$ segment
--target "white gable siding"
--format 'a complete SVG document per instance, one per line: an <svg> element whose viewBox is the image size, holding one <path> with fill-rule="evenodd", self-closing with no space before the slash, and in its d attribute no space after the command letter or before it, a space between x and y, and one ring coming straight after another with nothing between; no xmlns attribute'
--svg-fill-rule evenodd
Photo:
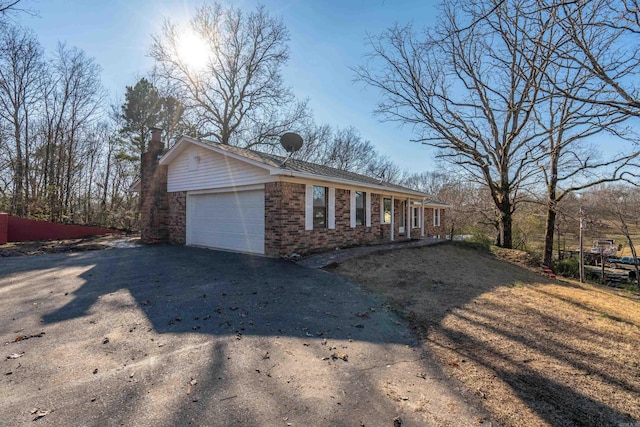
<svg viewBox="0 0 640 427"><path fill-rule="evenodd" d="M197 147L192 146L185 150L169 164L168 169L167 188L169 192L221 188L248 185L263 182L269 177L269 172L260 168L232 158Z"/></svg>

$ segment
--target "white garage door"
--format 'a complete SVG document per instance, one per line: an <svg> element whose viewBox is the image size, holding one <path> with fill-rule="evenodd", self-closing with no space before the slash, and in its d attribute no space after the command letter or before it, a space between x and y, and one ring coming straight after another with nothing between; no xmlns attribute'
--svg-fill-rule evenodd
<svg viewBox="0 0 640 427"><path fill-rule="evenodd" d="M206 247L253 253L264 254L264 190L259 190L196 195L188 195L186 228L187 236L187 244Z"/></svg>

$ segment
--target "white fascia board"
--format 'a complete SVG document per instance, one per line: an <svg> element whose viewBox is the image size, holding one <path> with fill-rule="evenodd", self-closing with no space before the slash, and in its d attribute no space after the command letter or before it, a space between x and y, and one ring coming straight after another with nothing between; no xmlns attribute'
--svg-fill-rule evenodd
<svg viewBox="0 0 640 427"><path fill-rule="evenodd" d="M134 193L139 193L141 190L141 179L137 179L134 183L133 182L127 190L127 192Z"/></svg>
<svg viewBox="0 0 640 427"><path fill-rule="evenodd" d="M160 159L159 162L160 165L167 165L176 157L181 154L191 141L191 138L183 135L178 140Z"/></svg>
<svg viewBox="0 0 640 427"><path fill-rule="evenodd" d="M162 157L158 163L162 165L167 165L181 153L185 150L188 145L192 144L217 153L252 165L266 170L273 175L275 171L279 171L281 169L271 167L265 164L235 153L229 152L198 140L187 136L182 136L174 146L166 153Z"/></svg>
<svg viewBox="0 0 640 427"><path fill-rule="evenodd" d="M425 199L424 202L424 207L433 208L451 208L451 205L439 202L437 202L429 201ZM416 206L422 206L422 201L420 200L413 200L412 203Z"/></svg>
<svg viewBox="0 0 640 427"><path fill-rule="evenodd" d="M333 184L340 184L340 188L355 189L372 189L376 190L376 193L391 196L391 195L398 196L398 195L407 196L421 200L428 196L424 193L413 191L407 192L395 189L392 189L384 186L338 178L334 178L295 171L285 170L279 168L270 173L273 175L279 175L283 177L300 178L306 181L312 180L310 181Z"/></svg>
<svg viewBox="0 0 640 427"><path fill-rule="evenodd" d="M453 206L444 203L434 202L426 202L426 200L424 205L425 207L434 208L450 208Z"/></svg>

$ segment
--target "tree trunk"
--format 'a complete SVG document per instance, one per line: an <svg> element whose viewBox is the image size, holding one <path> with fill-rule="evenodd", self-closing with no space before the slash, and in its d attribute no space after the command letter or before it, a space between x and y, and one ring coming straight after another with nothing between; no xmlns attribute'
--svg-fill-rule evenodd
<svg viewBox="0 0 640 427"><path fill-rule="evenodd" d="M545 232L545 241L543 255L543 260L544 264L550 267L552 259L553 244L555 227L557 203L558 163L560 152L559 148L551 138L550 145L552 148L550 153L549 168L547 182L547 218Z"/></svg>
<svg viewBox="0 0 640 427"><path fill-rule="evenodd" d="M21 135L20 122L17 109L16 107L13 117L14 133L16 152L14 170L14 191L11 209L17 216L24 216L24 168Z"/></svg>
<svg viewBox="0 0 640 427"><path fill-rule="evenodd" d="M553 245L555 224L556 218L556 213L555 208L549 207L547 211L544 246L543 263L548 266L551 266L552 258Z"/></svg>
<svg viewBox="0 0 640 427"><path fill-rule="evenodd" d="M511 249L513 244L512 239L512 214L510 211L510 205L508 210L500 212L500 231L499 235L501 247Z"/></svg>
<svg viewBox="0 0 640 427"><path fill-rule="evenodd" d="M562 248L561 243L561 231L559 226L557 225L554 227L556 228L557 236L557 248L558 260L562 260L563 258Z"/></svg>
<svg viewBox="0 0 640 427"><path fill-rule="evenodd" d="M497 245L501 247L510 249L513 247L512 236L512 206L509 192L504 192L499 195L496 201L497 207L499 211L498 216L498 240Z"/></svg>

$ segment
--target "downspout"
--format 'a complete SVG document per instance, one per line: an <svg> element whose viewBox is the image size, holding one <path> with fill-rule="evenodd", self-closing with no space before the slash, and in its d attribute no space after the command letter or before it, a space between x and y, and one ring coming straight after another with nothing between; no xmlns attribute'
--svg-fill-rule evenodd
<svg viewBox="0 0 640 427"><path fill-rule="evenodd" d="M412 219L410 214L411 210L411 199L409 198L406 203L407 205L407 210L406 215L405 226L407 227L407 231L406 236L407 234L407 239L411 239L411 235Z"/></svg>
<svg viewBox="0 0 640 427"><path fill-rule="evenodd" d="M394 197L392 194L391 199L391 229L390 240L393 241L395 240L395 235L394 231L395 227L395 220L394 216L395 212L394 205Z"/></svg>
<svg viewBox="0 0 640 427"><path fill-rule="evenodd" d="M421 209L420 213L421 221L421 237L424 237L425 235L425 225L424 202L424 198L422 198L421 203Z"/></svg>

